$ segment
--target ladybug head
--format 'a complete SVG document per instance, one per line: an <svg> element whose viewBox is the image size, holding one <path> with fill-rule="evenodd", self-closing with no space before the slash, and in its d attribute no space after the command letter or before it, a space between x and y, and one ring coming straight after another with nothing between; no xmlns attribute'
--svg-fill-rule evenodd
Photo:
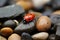
<svg viewBox="0 0 60 40"><path fill-rule="evenodd" d="M35 15L33 13L29 13L30 14L26 14L24 17L24 21L27 22L27 23L32 21L33 19L34 21Z"/></svg>

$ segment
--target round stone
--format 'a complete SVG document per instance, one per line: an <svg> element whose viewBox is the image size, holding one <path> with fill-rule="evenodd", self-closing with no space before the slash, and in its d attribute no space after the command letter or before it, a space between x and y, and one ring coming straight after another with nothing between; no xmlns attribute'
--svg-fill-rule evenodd
<svg viewBox="0 0 60 40"><path fill-rule="evenodd" d="M39 31L48 31L51 27L51 21L49 17L45 16L41 16L37 21L36 25L36 29Z"/></svg>
<svg viewBox="0 0 60 40"><path fill-rule="evenodd" d="M60 23L60 10L56 10L58 11L53 12L50 16L52 23L55 24ZM58 20L58 21L57 22L57 20Z"/></svg>
<svg viewBox="0 0 60 40"><path fill-rule="evenodd" d="M7 40L5 37L1 36L0 35L0 40Z"/></svg>
<svg viewBox="0 0 60 40"><path fill-rule="evenodd" d="M10 36L9 36L8 40L21 40L21 36L19 36L19 35L15 33L13 34Z"/></svg>
<svg viewBox="0 0 60 40"><path fill-rule="evenodd" d="M32 38L30 34L26 33L22 33L21 37L22 35L22 40L32 40Z"/></svg>
<svg viewBox="0 0 60 40"><path fill-rule="evenodd" d="M45 32L40 32L42 33L39 33L32 35L32 38L35 40L46 40L48 38L49 34Z"/></svg>
<svg viewBox="0 0 60 40"><path fill-rule="evenodd" d="M3 36L8 36L12 34L13 32L13 30L11 28L7 27L3 28L2 27L1 31L0 31Z"/></svg>
<svg viewBox="0 0 60 40"><path fill-rule="evenodd" d="M17 20L8 20L4 22L3 27L9 27L14 28L19 24Z"/></svg>

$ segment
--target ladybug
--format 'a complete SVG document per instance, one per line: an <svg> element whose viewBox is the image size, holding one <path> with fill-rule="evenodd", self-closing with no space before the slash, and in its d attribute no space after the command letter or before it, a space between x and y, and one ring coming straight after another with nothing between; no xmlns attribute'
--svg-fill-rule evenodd
<svg viewBox="0 0 60 40"><path fill-rule="evenodd" d="M31 13L29 13L25 15L24 18L24 22L29 23L27 22L31 22L35 17L35 14Z"/></svg>

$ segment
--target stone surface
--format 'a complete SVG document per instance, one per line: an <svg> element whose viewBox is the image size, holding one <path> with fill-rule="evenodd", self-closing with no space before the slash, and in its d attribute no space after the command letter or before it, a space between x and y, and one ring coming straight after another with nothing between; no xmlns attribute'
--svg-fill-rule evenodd
<svg viewBox="0 0 60 40"><path fill-rule="evenodd" d="M29 1L20 1L15 4L22 6L25 10L28 10L32 8L32 3Z"/></svg>

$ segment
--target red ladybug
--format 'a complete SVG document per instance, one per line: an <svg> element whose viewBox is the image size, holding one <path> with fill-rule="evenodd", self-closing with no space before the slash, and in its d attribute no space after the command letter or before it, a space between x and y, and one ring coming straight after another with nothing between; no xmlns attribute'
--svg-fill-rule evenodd
<svg viewBox="0 0 60 40"><path fill-rule="evenodd" d="M28 22L32 21L35 17L35 14L31 13L27 14L24 16L24 21Z"/></svg>

